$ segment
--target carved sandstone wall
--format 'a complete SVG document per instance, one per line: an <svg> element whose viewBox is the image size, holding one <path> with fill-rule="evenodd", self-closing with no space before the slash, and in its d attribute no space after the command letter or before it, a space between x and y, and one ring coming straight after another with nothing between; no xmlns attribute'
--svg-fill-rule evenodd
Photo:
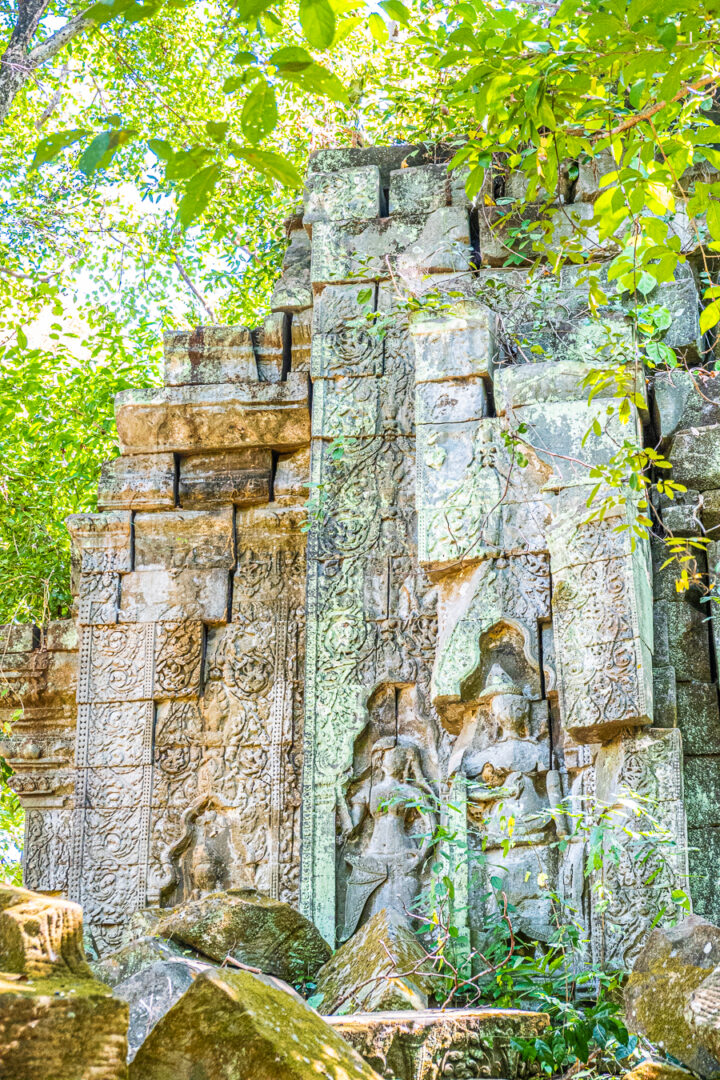
<svg viewBox="0 0 720 1080"><path fill-rule="evenodd" d="M331 943L346 938L383 907L406 908L429 880L434 854L429 840L450 787L463 807L456 825L489 852L488 873L503 873L521 931L543 938L551 931L547 883L576 908L598 957L627 963L668 892L686 879L686 806L693 835L714 851L720 738L713 636L697 595L678 595L646 540L631 546L622 505L600 522L586 520L591 466L608 461L621 441L663 441L691 491L680 507L657 507L671 530L720 523L720 470L713 433L720 411L713 402L697 407L685 381L648 387L640 371L629 425L608 414L611 389L589 404L581 382L590 365L608 364L608 347L587 315L587 290L574 267L554 275L499 267L514 243L510 232L490 233L490 210L468 206L461 181L422 147L320 151L312 158L302 215L289 222L289 247L268 318L259 330L211 328L166 336L165 386L120 395L116 411L122 454L102 470L98 513L69 520L76 553L77 627L11 628L3 666L24 712L5 745L27 813L26 883L77 898L99 947L112 945L132 911L220 888L251 886L300 904ZM614 873L614 910L599 919L583 874L584 837L557 808L597 796L611 807L625 787L651 798L677 846L650 890L629 849ZM688 268L650 299L672 311L666 339L695 365L702 354L693 272ZM557 206L557 228L579 229L598 185L585 175L574 205ZM484 886L458 873L472 936L482 932ZM615 351L632 332L620 297L606 312ZM515 818L515 846L502 858L503 818ZM717 917L713 885L699 888L700 910ZM312 496L306 533L302 524L310 477Z"/></svg>

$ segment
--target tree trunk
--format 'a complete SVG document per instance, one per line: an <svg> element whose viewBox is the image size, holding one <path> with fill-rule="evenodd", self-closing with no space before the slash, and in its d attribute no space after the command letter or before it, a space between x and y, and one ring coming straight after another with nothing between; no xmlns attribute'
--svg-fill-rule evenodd
<svg viewBox="0 0 720 1080"><path fill-rule="evenodd" d="M16 23L5 51L0 60L0 125L6 119L15 98L35 69L48 61L68 42L89 24L84 12L71 18L67 24L44 41L31 48L31 44L39 24L49 5L51 0L18 0L18 13Z"/></svg>

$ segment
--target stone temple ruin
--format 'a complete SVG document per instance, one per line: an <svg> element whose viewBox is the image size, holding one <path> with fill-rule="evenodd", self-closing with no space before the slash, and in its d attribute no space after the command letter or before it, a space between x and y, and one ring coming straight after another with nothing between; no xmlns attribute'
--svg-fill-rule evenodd
<svg viewBox="0 0 720 1080"><path fill-rule="evenodd" d="M6 718L22 710L2 748L27 815L24 874L27 887L80 902L90 942L100 954L116 948L132 913L224 890L251 888L299 906L334 947L384 908L407 909L433 874L433 835L448 791L453 791L453 826L487 849L489 873L502 872L520 931L542 941L550 934L549 888L575 904L596 957L607 964L630 964L666 894L689 881L697 911L718 921L720 738L716 652L720 624L693 592L678 593L663 545L618 529L633 511L622 504L590 521L591 467L608 461L624 440L663 446L688 494L655 508L670 534L685 535L720 525L720 405L695 391L692 370L638 379L629 424L608 413L613 381L588 403L586 372L609 361L587 309L587 288L577 267L552 273L503 267L514 239L490 230L492 209L468 205L462 181L423 149L319 150L311 160L303 212L288 224L289 246L270 315L259 329L208 327L166 335L163 388L123 392L115 405L122 454L102 468L96 512L70 517L76 617L41 628L10 626L2 664L14 695L3 703ZM611 806L628 789L648 798L676 845L651 887L629 844L614 874L612 909L599 918L583 870L586 836L564 809L595 797ZM665 339L693 366L701 355L697 290L689 263L675 284L659 286L651 299L673 314ZM556 210L558 236L577 226L597 191L597 179L583 166L572 203ZM460 864L455 872L471 939L482 932L484 891ZM621 345L631 332L620 296L608 304L607 321ZM508 816L514 819L514 845L503 855Z"/></svg>

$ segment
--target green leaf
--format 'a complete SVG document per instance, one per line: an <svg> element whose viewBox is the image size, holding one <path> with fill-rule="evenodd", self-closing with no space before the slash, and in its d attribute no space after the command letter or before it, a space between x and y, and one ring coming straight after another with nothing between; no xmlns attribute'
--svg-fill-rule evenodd
<svg viewBox="0 0 720 1080"><path fill-rule="evenodd" d="M389 17L405 26L409 26L410 16L410 12L406 6L398 0L380 0L379 7L383 9Z"/></svg>
<svg viewBox="0 0 720 1080"><path fill-rule="evenodd" d="M328 0L300 0L299 9L299 17L303 32L310 44L315 48L324 50L330 47L334 39L336 25L335 14Z"/></svg>
<svg viewBox="0 0 720 1080"><path fill-rule="evenodd" d="M297 62L286 65L278 66L278 73L280 77L299 86L305 90L344 104L349 104L349 98L346 89L337 77L321 65L311 60L310 64L304 64L301 68Z"/></svg>
<svg viewBox="0 0 720 1080"><path fill-rule="evenodd" d="M213 140L217 143L221 143L226 137L229 126L229 121L213 121L211 120L206 122L206 130Z"/></svg>
<svg viewBox="0 0 720 1080"><path fill-rule="evenodd" d="M298 189L303 187L303 179L293 165L283 155L270 151L241 147L236 144L232 144L232 151L235 157L245 161L258 171L272 179L279 181L283 186Z"/></svg>
<svg viewBox="0 0 720 1080"><path fill-rule="evenodd" d="M134 4L134 0L99 0L99 2L91 6L85 13L84 17L89 19L99 25L103 24L120 15L125 15Z"/></svg>
<svg viewBox="0 0 720 1080"><path fill-rule="evenodd" d="M647 296L657 285L657 280L651 274L644 270L640 275L637 281L636 288L643 296Z"/></svg>
<svg viewBox="0 0 720 1080"><path fill-rule="evenodd" d="M278 68L282 73L292 72L296 73L306 69L315 63L312 57L304 48L296 46L288 46L281 49L277 50L270 56L269 63Z"/></svg>
<svg viewBox="0 0 720 1080"><path fill-rule="evenodd" d="M186 228L203 212L216 185L222 172L222 166L218 163L212 163L199 170L189 181L185 187L183 196L178 206L177 217L181 225Z"/></svg>
<svg viewBox="0 0 720 1080"><path fill-rule="evenodd" d="M72 129L47 136L38 143L30 168L32 171L53 160L60 152L86 136L90 132L84 129Z"/></svg>
<svg viewBox="0 0 720 1080"><path fill-rule="evenodd" d="M373 38L381 45L388 40L388 28L383 18L375 12L369 16L368 23Z"/></svg>
<svg viewBox="0 0 720 1080"><path fill-rule="evenodd" d="M240 50L235 56L232 61L233 65L244 66L255 63L257 62L257 58L253 52L245 50Z"/></svg>
<svg viewBox="0 0 720 1080"><path fill-rule="evenodd" d="M717 324L720 319L720 301L714 301L700 312L699 325L701 333L705 333Z"/></svg>
<svg viewBox="0 0 720 1080"><path fill-rule="evenodd" d="M720 202L713 200L708 204L707 215L707 223L709 231L714 240L720 239Z"/></svg>
<svg viewBox="0 0 720 1080"><path fill-rule="evenodd" d="M173 148L165 138L152 138L148 140L148 145L155 157L159 158L163 161L172 161L175 156Z"/></svg>
<svg viewBox="0 0 720 1080"><path fill-rule="evenodd" d="M107 168L119 149L136 138L139 133L134 129L112 129L96 136L82 154L78 162L78 168L88 177L100 168Z"/></svg>
<svg viewBox="0 0 720 1080"><path fill-rule="evenodd" d="M264 79L255 83L252 91L245 102L241 115L241 127L246 137L253 143L261 141L268 133L274 129L278 119L278 112L274 88Z"/></svg>
<svg viewBox="0 0 720 1080"><path fill-rule="evenodd" d="M259 16L267 10L271 5L274 0L233 0L233 6L238 12L239 16L242 21L249 21Z"/></svg>

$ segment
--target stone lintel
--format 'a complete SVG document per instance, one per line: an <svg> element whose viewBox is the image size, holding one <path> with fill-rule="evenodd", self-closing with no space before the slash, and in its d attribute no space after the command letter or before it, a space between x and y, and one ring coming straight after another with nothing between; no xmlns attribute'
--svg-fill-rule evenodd
<svg viewBox="0 0 720 1080"><path fill-rule="evenodd" d="M191 387L168 387L157 390L133 390L121 392L116 399L116 418L119 437L124 453L190 452L265 447L287 452L305 445L310 435L307 377L302 373L290 373L286 382L252 382Z"/></svg>

